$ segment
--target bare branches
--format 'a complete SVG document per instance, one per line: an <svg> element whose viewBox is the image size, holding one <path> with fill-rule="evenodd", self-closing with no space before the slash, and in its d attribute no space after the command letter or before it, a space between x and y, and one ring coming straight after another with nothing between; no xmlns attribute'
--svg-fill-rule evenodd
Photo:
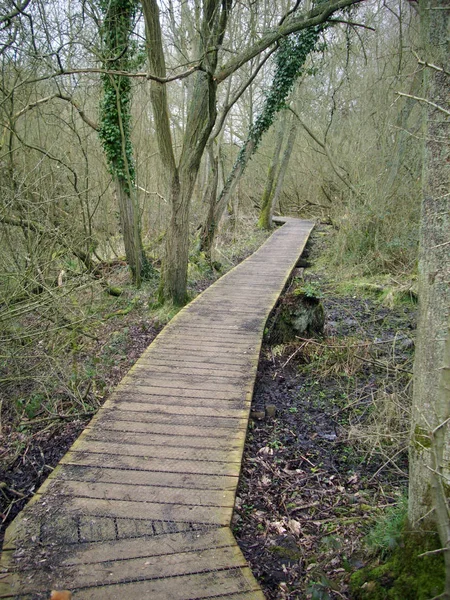
<svg viewBox="0 0 450 600"><path fill-rule="evenodd" d="M201 69L200 65L197 64L184 71L181 73L167 77L161 77L145 72L139 72L133 73L128 71L116 70L111 70L99 68L67 69L62 69L53 73L41 76L41 77L26 81L26 83L36 83L42 81L48 80L67 75L86 74L105 74L113 76L117 76L146 79L162 84L164 84L179 80L185 79L195 72Z"/></svg>
<svg viewBox="0 0 450 600"><path fill-rule="evenodd" d="M84 122L90 126L93 129L97 131L98 129L98 125L86 115L82 108L78 104L71 96L60 93L56 93L40 99L27 105L22 109L13 115L12 120L15 121L29 111L54 99L60 99L70 103L76 110Z"/></svg>
<svg viewBox="0 0 450 600"><path fill-rule="evenodd" d="M14 7L15 5L15 10L8 14L0 17L0 25L5 24L3 23L9 24L12 19L13 19L20 14L22 14L29 4L30 4L31 0L24 0L23 4L18 5L13 2Z"/></svg>
<svg viewBox="0 0 450 600"><path fill-rule="evenodd" d="M326 22L331 15L341 9L358 3L365 0L331 0L317 6L305 14L298 15L295 13L274 30L268 32L263 35L260 40L242 52L236 57L229 61L216 76L216 81L221 82L247 62L284 37L294 33Z"/></svg>
<svg viewBox="0 0 450 600"><path fill-rule="evenodd" d="M302 120L296 112L291 108L290 109L291 111L299 121L301 125L312 139L323 149L328 159L333 170L342 182L358 197L358 193L356 189L348 178L343 175L340 171L333 158L325 141L320 140L312 131Z"/></svg>

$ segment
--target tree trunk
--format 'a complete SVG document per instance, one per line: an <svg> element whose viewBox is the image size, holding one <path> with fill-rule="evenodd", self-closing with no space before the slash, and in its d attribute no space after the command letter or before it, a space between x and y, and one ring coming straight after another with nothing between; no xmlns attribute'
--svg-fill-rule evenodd
<svg viewBox="0 0 450 600"><path fill-rule="evenodd" d="M450 400L448 395L439 391L439 381L443 376L445 348L448 331L450 307L450 258L448 234L450 230L450 147L448 131L448 117L441 107L448 111L448 99L450 95L450 79L444 70L450 62L450 42L449 38L450 16L448 0L423 0L420 4L424 60L431 66L424 69L424 84L423 97L435 104L425 104L426 110L424 133L425 139L423 162L423 194L419 257L419 319L416 342L411 444L410 455L409 516L412 527L425 528L437 524L443 547L448 547L448 492L450 488L450 430L448 421ZM438 467L439 487L446 492L444 512L438 505L443 502L436 494L433 466ZM439 523L443 511L446 516L446 523ZM438 70L433 65L443 68Z"/></svg>
<svg viewBox="0 0 450 600"><path fill-rule="evenodd" d="M272 226L272 216L271 212L272 200L277 177L276 177L280 164L280 158L283 141L285 136L286 120L286 112L280 120L276 137L276 141L268 173L265 187L261 203L260 216L259 215L258 226L262 229L269 230Z"/></svg>
<svg viewBox="0 0 450 600"><path fill-rule="evenodd" d="M292 116L292 120L288 138L283 155L280 167L278 173L270 209L270 224L272 227L272 219L275 208L276 207L282 191L285 177L293 149L298 130L296 120L294 116Z"/></svg>
<svg viewBox="0 0 450 600"><path fill-rule="evenodd" d="M243 151L241 152L240 157L235 163L234 167L227 180L219 196L213 205L209 209L207 218L202 227L201 234L201 245L200 250L209 255L211 251L212 246L217 230L217 228L224 212L237 186L254 151L255 145L253 141L249 139L244 147Z"/></svg>
<svg viewBox="0 0 450 600"><path fill-rule="evenodd" d="M215 156L214 154L213 143L208 142L208 147L210 163L209 167L210 171L208 180L208 184L203 199L203 205L208 207L207 217L201 227L200 236L200 250L204 251L208 258L210 258L212 246L214 238L214 229L213 225L214 219L215 206L217 195L219 176L219 155Z"/></svg>
<svg viewBox="0 0 450 600"><path fill-rule="evenodd" d="M180 160L180 165L176 175L173 179L170 193L171 203L171 216L168 230L166 235L165 264L163 269L159 292L159 298L161 302L171 300L176 304L183 305L187 300L187 273L189 257L189 212L191 200L203 153L209 136L215 121L216 85L211 76L205 73L197 73L188 116Z"/></svg>
<svg viewBox="0 0 450 600"><path fill-rule="evenodd" d="M126 256L128 264L132 272L133 281L138 288L141 284L141 277L143 265L143 253L139 221L139 213L135 198L132 198L129 192L129 187L126 182L115 176L114 180L116 195L118 204L120 221Z"/></svg>
<svg viewBox="0 0 450 600"><path fill-rule="evenodd" d="M219 2L210 2L205 6L199 52L203 54L203 44L217 45L214 52L206 53L202 60L203 69L193 74L194 82L190 99L179 164L176 164L170 127L167 94L164 84L152 81L152 101L158 144L162 161L167 170L170 187L171 215L166 237L165 255L159 291L159 298L161 302L169 300L177 304L184 304L187 299L187 274L189 254L189 210L195 184L204 150L216 118L216 105L217 83L213 75L217 62L217 49L222 42L230 6L225 1L220 12ZM166 71L158 4L155 0L144 0L143 4L148 44L149 61L153 73L163 79L166 75Z"/></svg>

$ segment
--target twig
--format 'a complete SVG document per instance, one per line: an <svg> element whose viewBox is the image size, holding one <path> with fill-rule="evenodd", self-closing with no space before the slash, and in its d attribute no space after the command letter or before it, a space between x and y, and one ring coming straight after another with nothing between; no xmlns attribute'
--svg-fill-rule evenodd
<svg viewBox="0 0 450 600"><path fill-rule="evenodd" d="M428 63L428 62L421 59L420 58L417 53L413 50L413 53L416 58L418 63L424 66L435 70L439 72L445 73L445 74L450 76L450 72L447 71L441 67L438 66L432 63Z"/></svg>
<svg viewBox="0 0 450 600"><path fill-rule="evenodd" d="M281 367L281 369L284 369L291 360L307 345L307 342L306 341L300 345L289 357L286 361Z"/></svg>
<svg viewBox="0 0 450 600"><path fill-rule="evenodd" d="M428 551L418 555L417 557L422 557L448 551L450 550L450 547L444 547L446 548L435 549L437 550Z"/></svg>
<svg viewBox="0 0 450 600"><path fill-rule="evenodd" d="M366 358L355 354L354 356L358 359L365 362L372 364L381 368L390 370L399 371L406 373L410 375L414 374L412 372L402 368L395 365L391 366L387 363L384 363L381 361Z"/></svg>
<svg viewBox="0 0 450 600"><path fill-rule="evenodd" d="M415 100L421 102L425 103L440 111L448 116L450 116L450 111L449 111L445 109L441 106L425 98L420 97L400 92L395 92L400 96L410 98Z"/></svg>

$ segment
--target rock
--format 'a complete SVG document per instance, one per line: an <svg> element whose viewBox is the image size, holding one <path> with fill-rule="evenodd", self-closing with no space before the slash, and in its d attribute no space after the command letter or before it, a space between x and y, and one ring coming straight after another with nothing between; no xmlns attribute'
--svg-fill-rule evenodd
<svg viewBox="0 0 450 600"><path fill-rule="evenodd" d="M268 417L272 418L276 416L277 409L275 405L271 404L267 404L265 408L265 412L267 416Z"/></svg>
<svg viewBox="0 0 450 600"><path fill-rule="evenodd" d="M250 414L250 418L254 420L264 420L266 415L266 414L265 410L252 410Z"/></svg>

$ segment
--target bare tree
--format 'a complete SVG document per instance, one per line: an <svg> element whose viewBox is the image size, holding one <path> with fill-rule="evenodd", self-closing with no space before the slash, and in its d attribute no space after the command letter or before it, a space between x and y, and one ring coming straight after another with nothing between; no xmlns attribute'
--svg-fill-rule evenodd
<svg viewBox="0 0 450 600"><path fill-rule="evenodd" d="M245 48L220 67L218 59L226 34L233 3L229 0L209 0L203 3L199 30L197 34L194 82L188 103L186 125L183 134L180 156L177 158L174 150L166 90L163 83L153 80L151 84L156 132L161 156L166 170L170 189L171 214L166 239L166 253L160 289L160 300L171 300L177 303L184 303L186 299L187 271L189 244L189 209L200 164L209 136L216 120L217 86L253 58L269 49L281 39L291 34L323 23L337 11L360 0L340 0L321 3L306 13L295 11L284 15L279 25L271 30L264 32L256 42ZM163 41L159 7L156 0L143 0L151 73L162 81L166 79L166 60Z"/></svg>

